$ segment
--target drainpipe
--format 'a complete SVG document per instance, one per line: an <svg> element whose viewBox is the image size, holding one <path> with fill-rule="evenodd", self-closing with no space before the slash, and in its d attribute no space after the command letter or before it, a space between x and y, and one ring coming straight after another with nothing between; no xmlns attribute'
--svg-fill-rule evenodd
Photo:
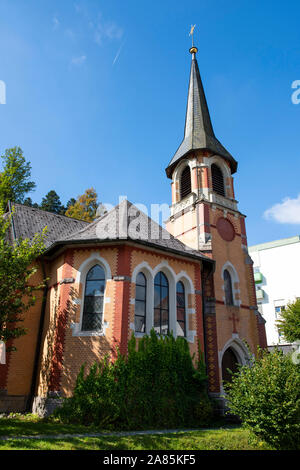
<svg viewBox="0 0 300 470"><path fill-rule="evenodd" d="M43 330L44 330L44 324L46 309L48 289L48 285L45 281L45 287L43 293L42 303L41 310L39 326L37 338L36 349L33 369L30 392L27 400L26 407L26 412L31 412L32 408L38 380L38 375L41 351ZM43 275L43 279L46 279L46 275L45 264L43 258L41 258L41 263Z"/></svg>
<svg viewBox="0 0 300 470"><path fill-rule="evenodd" d="M9 213L11 216L11 224L13 236L13 240L16 241L16 234L14 222L13 213L12 208L11 201L8 201L8 205Z"/></svg>
<svg viewBox="0 0 300 470"><path fill-rule="evenodd" d="M213 275L214 271L214 266L212 266L209 271L206 277L202 276L201 275L202 287L202 308L203 316L202 314L203 320L203 328L204 348L204 359L206 371L207 376L208 374L208 366L206 354L206 337L205 318L205 297L204 292L205 286L205 282L209 277Z"/></svg>

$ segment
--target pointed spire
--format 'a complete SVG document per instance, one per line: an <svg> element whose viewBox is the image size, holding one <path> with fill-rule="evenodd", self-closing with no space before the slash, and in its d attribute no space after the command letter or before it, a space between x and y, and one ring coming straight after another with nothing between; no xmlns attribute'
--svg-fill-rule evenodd
<svg viewBox="0 0 300 470"><path fill-rule="evenodd" d="M225 149L215 136L212 125L205 95L196 57L197 49L194 45L190 50L192 57L187 105L184 137L182 142L168 166L166 170L167 176L170 177L175 164L185 156L192 150L209 150L216 154L221 156L230 162L232 173L236 172L237 163L227 150Z"/></svg>

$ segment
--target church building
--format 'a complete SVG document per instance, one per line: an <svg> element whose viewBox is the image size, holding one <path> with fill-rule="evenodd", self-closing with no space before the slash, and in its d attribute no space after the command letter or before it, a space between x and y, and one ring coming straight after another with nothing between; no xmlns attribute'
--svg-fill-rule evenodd
<svg viewBox="0 0 300 470"><path fill-rule="evenodd" d="M89 366L107 354L114 360L117 350L126 355L128 342L133 333L138 339L153 329L162 335L172 332L174 336L185 336L192 354L197 356L199 343L204 356L208 379L208 391L211 396L222 401L223 381L228 380L228 368L234 371L238 363L247 364L258 347L266 347L265 323L257 308L252 262L248 252L244 213L240 213L234 191L233 175L237 170L237 162L217 139L214 133L196 58L197 48L193 46L190 51L192 57L185 124L184 138L166 169L166 176L171 180L172 198L169 218L164 229L126 199L107 213L104 209L92 223L85 222L15 203L9 235L12 242L20 238L30 238L47 226L46 251L36 262L38 269L32 281L36 283L48 278L46 288L38 293L36 304L25 314L24 325L28 333L7 345L18 349L6 355L6 364L0 364L0 412L31 410L42 415L50 413L62 398L72 394L76 378L82 364Z"/></svg>

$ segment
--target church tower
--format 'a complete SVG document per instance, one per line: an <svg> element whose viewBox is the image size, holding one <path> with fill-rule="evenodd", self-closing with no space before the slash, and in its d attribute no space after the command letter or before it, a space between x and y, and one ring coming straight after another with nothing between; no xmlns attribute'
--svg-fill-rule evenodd
<svg viewBox="0 0 300 470"><path fill-rule="evenodd" d="M210 392L217 397L222 391L222 382L229 379L226 368L234 369L236 363L245 363L249 360L248 346L254 355L258 346L266 347L265 323L257 309L254 279L251 259L248 254L245 224L245 215L240 212L234 191L233 175L237 170L237 162L215 136L210 116L196 57L197 48L193 46L190 50L192 57L184 133L183 140L166 169L166 174L172 181L172 197L171 214L166 224L168 231L187 246L200 251L216 261L215 271L212 277L202 281L204 301L204 327L206 339L206 360L208 371Z"/></svg>

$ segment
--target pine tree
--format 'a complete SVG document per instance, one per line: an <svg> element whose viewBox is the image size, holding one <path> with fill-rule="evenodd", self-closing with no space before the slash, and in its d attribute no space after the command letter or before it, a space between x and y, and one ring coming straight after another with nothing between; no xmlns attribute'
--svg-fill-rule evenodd
<svg viewBox="0 0 300 470"><path fill-rule="evenodd" d="M58 214L60 214L63 207L60 198L54 190L50 190L42 200L40 207L43 210L51 212Z"/></svg>
<svg viewBox="0 0 300 470"><path fill-rule="evenodd" d="M39 208L39 205L37 203L33 203L32 199L29 197L28 196L25 200L24 198L23 205L29 206L27 207Z"/></svg>

